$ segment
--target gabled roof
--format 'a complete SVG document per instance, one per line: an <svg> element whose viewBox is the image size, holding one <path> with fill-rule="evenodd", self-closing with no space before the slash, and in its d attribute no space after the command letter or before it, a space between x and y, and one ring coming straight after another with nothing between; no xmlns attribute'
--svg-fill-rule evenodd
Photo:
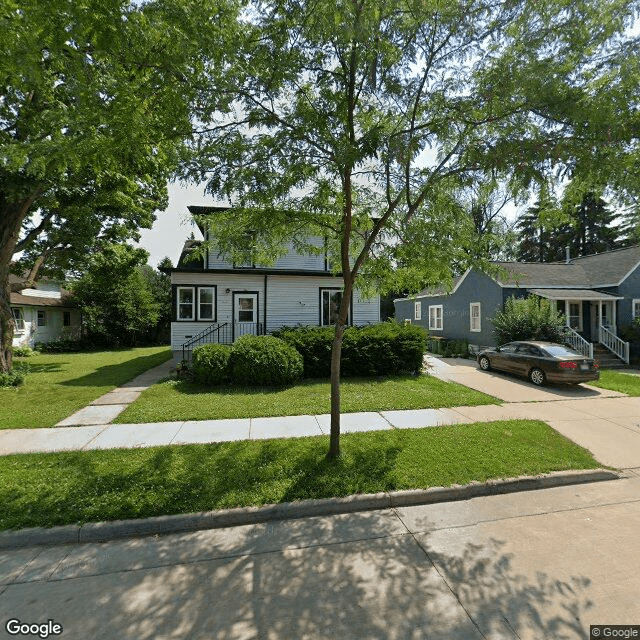
<svg viewBox="0 0 640 640"><path fill-rule="evenodd" d="M499 275L495 280L503 286L540 287L591 288L620 285L640 263L640 245L626 248L574 258L568 263L564 262L544 263L500 262L493 263L507 271L506 275Z"/></svg>

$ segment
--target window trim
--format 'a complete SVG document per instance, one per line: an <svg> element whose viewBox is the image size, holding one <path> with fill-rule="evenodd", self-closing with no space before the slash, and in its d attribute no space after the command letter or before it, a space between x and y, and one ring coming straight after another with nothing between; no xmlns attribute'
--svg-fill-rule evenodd
<svg viewBox="0 0 640 640"><path fill-rule="evenodd" d="M478 333L482 331L481 312L481 302L470 302L470 332ZM477 328L473 328L473 322L474 318L473 314L473 310L474 306L478 308L477 323Z"/></svg>
<svg viewBox="0 0 640 640"><path fill-rule="evenodd" d="M72 324L71 311L63 311L63 327L68 327L72 326ZM65 320L68 316L68 323L65 322Z"/></svg>
<svg viewBox="0 0 640 640"><path fill-rule="evenodd" d="M197 315L198 321L209 322L213 323L217 322L217 285L204 285L202 286L196 286L197 304ZM200 295L202 290L207 289L212 290L212 318L201 318L201 302Z"/></svg>
<svg viewBox="0 0 640 640"><path fill-rule="evenodd" d="M38 309L36 312L36 326L39 327L46 327L47 325L47 317L46 310L42 310ZM41 324L41 313L43 322Z"/></svg>
<svg viewBox="0 0 640 640"><path fill-rule="evenodd" d="M567 326L578 332L583 331L583 308L582 301L578 300L574 300L566 299L565 302L566 318ZM575 328L571 326L571 316L570 312L571 304L577 304L579 309L578 318L578 326Z"/></svg>
<svg viewBox="0 0 640 640"><path fill-rule="evenodd" d="M421 307L422 309L421 301L414 301L414 320L419 321L417 320L421 320Z"/></svg>
<svg viewBox="0 0 640 640"><path fill-rule="evenodd" d="M631 308L632 320L637 319L635 318L640 318L640 313L636 315L635 311L636 307L636 304L640 305L640 298L633 298L632 301Z"/></svg>
<svg viewBox="0 0 640 640"><path fill-rule="evenodd" d="M16 332L21 332L25 331L25 327L24 312L22 307L11 307L12 315Z"/></svg>
<svg viewBox="0 0 640 640"><path fill-rule="evenodd" d="M429 305L428 309L429 311L429 330L439 331L443 331L443 305L442 304L438 305ZM440 316L439 318L440 322L440 326L438 328L438 319L437 310L440 309ZM436 310L436 312L432 317L432 309ZM436 322L432 323L432 318Z"/></svg>
<svg viewBox="0 0 640 640"><path fill-rule="evenodd" d="M196 321L196 287L192 285L178 285L176 288L176 321L181 322L191 322ZM188 318L184 318L180 317L180 305L189 303L180 303L180 292L183 290L190 290L192 293L191 312L191 316Z"/></svg>
<svg viewBox="0 0 640 640"><path fill-rule="evenodd" d="M339 292L343 292L343 287L319 287L319 326L324 327L331 327L335 325L331 324L323 324L323 292L328 291ZM353 326L353 293L351 299L351 303L349 307L348 316L346 326Z"/></svg>

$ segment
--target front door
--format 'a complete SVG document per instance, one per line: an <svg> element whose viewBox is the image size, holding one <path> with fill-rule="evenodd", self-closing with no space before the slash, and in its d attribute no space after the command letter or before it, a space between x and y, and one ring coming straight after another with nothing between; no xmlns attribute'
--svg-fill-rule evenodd
<svg viewBox="0 0 640 640"><path fill-rule="evenodd" d="M591 302L591 324L592 330L591 334L592 338L591 339L595 342L599 340L599 328L600 324L599 303L597 302ZM615 334L615 330L612 326L613 310L613 302L610 301L602 303L602 325L612 330Z"/></svg>
<svg viewBox="0 0 640 640"><path fill-rule="evenodd" d="M234 341L239 336L247 334L258 335L258 293L246 293L234 292L233 297L233 337Z"/></svg>

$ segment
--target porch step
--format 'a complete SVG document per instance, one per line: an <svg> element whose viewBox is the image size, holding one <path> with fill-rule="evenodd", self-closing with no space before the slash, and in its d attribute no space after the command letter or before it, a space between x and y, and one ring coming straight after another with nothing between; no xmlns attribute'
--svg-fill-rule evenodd
<svg viewBox="0 0 640 640"><path fill-rule="evenodd" d="M605 347L599 344L594 344L593 347L594 359L598 361L602 369L621 369L627 367L626 363Z"/></svg>

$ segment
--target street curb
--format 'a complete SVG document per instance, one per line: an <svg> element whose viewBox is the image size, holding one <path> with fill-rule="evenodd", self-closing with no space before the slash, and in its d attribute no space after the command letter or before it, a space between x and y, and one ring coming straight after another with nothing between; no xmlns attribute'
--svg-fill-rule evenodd
<svg viewBox="0 0 640 640"><path fill-rule="evenodd" d="M47 528L32 528L0 533L0 549L18 548L28 546L99 542L126 538L177 533L252 524L277 520L293 519L416 505L465 500L470 498L621 479L622 474L605 469L578 471L565 471L539 476L529 476L446 487L354 495L345 497L302 501L187 514L171 515L138 519L91 523L84 525L70 525Z"/></svg>

